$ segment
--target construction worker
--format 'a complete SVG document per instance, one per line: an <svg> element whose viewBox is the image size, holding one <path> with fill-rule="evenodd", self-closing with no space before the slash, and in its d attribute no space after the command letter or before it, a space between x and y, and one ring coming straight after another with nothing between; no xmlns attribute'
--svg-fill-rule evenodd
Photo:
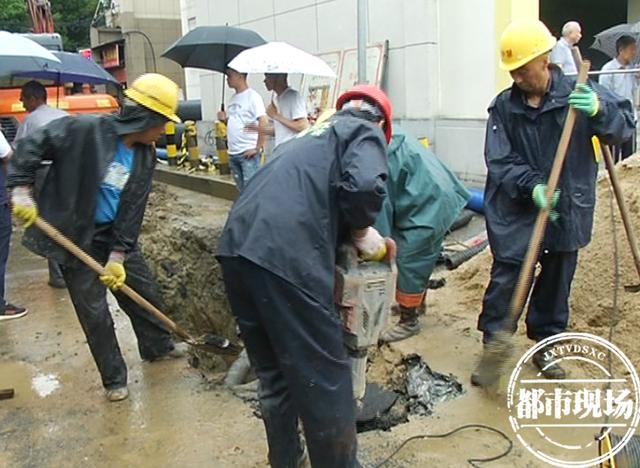
<svg viewBox="0 0 640 468"><path fill-rule="evenodd" d="M45 87L41 83L32 80L24 84L21 89L20 99L24 107L28 114L18 128L14 140L14 145L18 144L20 140L34 131L54 120L69 115L64 111L47 105L47 92ZM48 260L49 278L48 285L52 287L61 289L66 287L65 285L60 266L53 260ZM49 161L43 161L42 166L37 173L35 186L35 198L38 199L38 195L39 189L46 177L48 170Z"/></svg>
<svg viewBox="0 0 640 468"><path fill-rule="evenodd" d="M518 20L510 24L500 37L501 68L510 72L515 83L499 94L490 105L486 132L485 157L488 171L485 192L485 214L489 241L493 257L490 282L486 290L478 325L483 334L483 342L486 346L483 359L489 360L492 339L496 333L511 325L508 319L512 297L538 212L542 209L551 211L539 259L540 272L534 282L526 320L527 334L530 339L538 341L566 330L569 314L568 300L579 249L587 245L591 238L595 198L595 187L598 165L595 159L591 138L596 135L606 144L616 144L629 138L635 127L631 103L593 82L576 85L575 78L567 78L556 65L550 65L549 52L556 43L546 26L538 20ZM546 186L569 105L578 111L575 126L564 164L556 196L548 204L545 196ZM532 359L546 378L564 378L564 371L544 349ZM483 385L480 366L472 376L472 384Z"/></svg>
<svg viewBox="0 0 640 468"><path fill-rule="evenodd" d="M137 241L151 185L155 162L153 144L163 132L166 121L180 122L175 113L178 102L178 85L160 74L145 74L135 80L125 92L126 98L119 114L65 116L53 121L22 139L12 160L8 178L14 213L25 222L24 244L35 253L60 262L70 296L100 374L108 401L118 401L127 398L127 370L116 337L106 298L106 285L112 290L122 310L128 315L137 338L140 355L145 361L184 356L184 346L176 347L169 334L155 318L118 290L126 283L156 306L162 307L158 287L137 245ZM36 228L28 228L39 214L105 267L105 275L99 276ZM36 171L44 158L51 161L49 173L42 187L37 208L31 195Z"/></svg>
<svg viewBox="0 0 640 468"><path fill-rule="evenodd" d="M396 295L400 317L397 324L381 333L379 340L383 342L401 341L420 332L419 311L425 302L427 284L441 251L445 235L466 204L469 194L459 181L439 159L416 139L394 124L392 139L388 149L389 177L387 184L387 196L375 226L382 236L390 237L396 242L398 275Z"/></svg>
<svg viewBox="0 0 640 468"><path fill-rule="evenodd" d="M358 468L355 416L350 363L343 341L342 326L334 306L334 287L336 248L342 241L352 241L365 259L381 259L385 253L385 241L372 226L382 206L388 169L386 147L391 135L391 105L385 94L373 85L359 85L342 94L337 103L338 112L330 119L314 126L275 150L275 158L259 171L234 204L219 242L218 258L222 267L227 294L252 364L260 381L259 399L269 447L269 461L273 468L296 467L306 457L298 435L298 418L301 418L311 463L314 468Z"/></svg>

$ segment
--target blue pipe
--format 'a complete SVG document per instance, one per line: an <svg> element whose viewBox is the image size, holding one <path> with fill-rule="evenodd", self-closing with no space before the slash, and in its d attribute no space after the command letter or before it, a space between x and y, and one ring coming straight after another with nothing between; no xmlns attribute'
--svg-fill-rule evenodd
<svg viewBox="0 0 640 468"><path fill-rule="evenodd" d="M480 214L484 214L484 189L478 188L468 188L468 192L470 193L470 197L467 203L466 208L467 208L475 212Z"/></svg>

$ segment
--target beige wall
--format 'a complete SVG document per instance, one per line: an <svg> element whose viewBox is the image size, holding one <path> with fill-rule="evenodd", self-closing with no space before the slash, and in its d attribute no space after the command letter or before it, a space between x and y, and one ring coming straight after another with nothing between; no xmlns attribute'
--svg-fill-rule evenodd
<svg viewBox="0 0 640 468"><path fill-rule="evenodd" d="M640 0L628 0L628 19L627 17L628 22L636 22L640 21Z"/></svg>

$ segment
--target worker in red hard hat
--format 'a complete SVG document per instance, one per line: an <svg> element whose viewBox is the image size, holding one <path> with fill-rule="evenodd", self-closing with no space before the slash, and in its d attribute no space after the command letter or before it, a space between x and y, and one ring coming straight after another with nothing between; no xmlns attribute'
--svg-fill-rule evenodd
<svg viewBox="0 0 640 468"><path fill-rule="evenodd" d="M300 466L307 454L298 436L298 419L302 421L311 464L316 468L358 468L355 415L350 362L344 346L342 326L334 305L334 276L337 245L351 240L365 259L380 259L386 254L385 241L372 226L382 206L388 170L386 151L391 133L391 105L385 93L373 86L360 84L338 98L336 114L277 147L273 158L248 183L233 207L219 242L218 258L222 267L227 294L250 360L260 381L259 397L268 440L270 465L275 468Z"/></svg>

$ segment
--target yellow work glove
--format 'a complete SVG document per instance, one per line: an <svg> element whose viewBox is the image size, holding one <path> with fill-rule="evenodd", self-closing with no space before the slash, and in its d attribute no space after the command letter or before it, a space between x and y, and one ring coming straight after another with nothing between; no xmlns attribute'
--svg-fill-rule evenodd
<svg viewBox="0 0 640 468"><path fill-rule="evenodd" d="M370 227L360 230L353 231L353 242L359 253L360 259L367 261L380 261L385 257L387 252L385 240L374 227Z"/></svg>
<svg viewBox="0 0 640 468"><path fill-rule="evenodd" d="M116 291L122 288L125 283L126 277L126 272L123 264L124 260L124 254L121 252L114 252L111 253L108 261L104 268L105 274L100 276L100 280L110 289Z"/></svg>
<svg viewBox="0 0 640 468"><path fill-rule="evenodd" d="M38 215L38 211L31 194L31 188L27 186L17 186L12 191L11 196L12 208L13 214L24 222L25 227L31 226L35 221Z"/></svg>

